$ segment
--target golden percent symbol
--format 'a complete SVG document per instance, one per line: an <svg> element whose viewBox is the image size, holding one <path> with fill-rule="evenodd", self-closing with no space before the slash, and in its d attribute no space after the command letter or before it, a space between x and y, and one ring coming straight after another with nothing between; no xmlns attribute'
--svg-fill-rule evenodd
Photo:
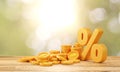
<svg viewBox="0 0 120 72"><path fill-rule="evenodd" d="M105 45L103 44L97 44L99 40L103 33L103 30L101 29L95 29L93 33L92 33L90 29L86 28L81 28L78 33L78 43L86 48L83 49L83 51L81 55L81 60L86 60L91 59L95 62L104 62L106 60L107 56L107 49Z"/></svg>

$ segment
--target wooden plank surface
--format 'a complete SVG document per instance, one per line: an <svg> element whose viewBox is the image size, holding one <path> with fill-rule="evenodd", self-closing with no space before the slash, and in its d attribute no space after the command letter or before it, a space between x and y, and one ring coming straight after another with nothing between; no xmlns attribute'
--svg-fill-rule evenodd
<svg viewBox="0 0 120 72"><path fill-rule="evenodd" d="M111 56L107 58L107 60L103 63L96 63L88 61L82 61L79 63L78 63L71 65L64 65L58 64L60 65L55 65L47 67L45 67L37 65L32 65L29 63L25 63L17 62L18 59L22 57L8 56L0 56L0 72L4 72L2 71L7 72L120 72L120 57L115 56Z"/></svg>

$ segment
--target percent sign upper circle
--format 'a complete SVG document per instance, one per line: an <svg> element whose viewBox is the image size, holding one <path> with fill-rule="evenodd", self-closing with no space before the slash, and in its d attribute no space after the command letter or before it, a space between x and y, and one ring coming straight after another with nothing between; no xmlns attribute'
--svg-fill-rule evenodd
<svg viewBox="0 0 120 72"><path fill-rule="evenodd" d="M82 45L82 46L86 46L85 47L81 55L81 59L84 60L91 59L91 57L93 61L98 62L104 62L106 60L107 56L107 49L105 45L103 44L98 44L94 46L93 45L97 43L98 43L99 40L103 33L103 30L98 28L94 30L93 34L90 29L86 28L81 28L78 33L78 43Z"/></svg>

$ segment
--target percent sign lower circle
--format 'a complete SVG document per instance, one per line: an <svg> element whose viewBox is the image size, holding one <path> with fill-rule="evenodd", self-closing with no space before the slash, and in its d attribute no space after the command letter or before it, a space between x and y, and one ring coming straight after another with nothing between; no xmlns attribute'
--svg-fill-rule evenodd
<svg viewBox="0 0 120 72"><path fill-rule="evenodd" d="M106 60L107 56L107 49L105 45L103 44L97 44L97 43L102 35L103 34L103 30L101 29L95 29L93 33L89 30L91 29L83 28L79 30L78 35L78 43L82 45L82 46L86 46L85 47L81 55L81 59L84 60L92 59L94 62L104 62Z"/></svg>

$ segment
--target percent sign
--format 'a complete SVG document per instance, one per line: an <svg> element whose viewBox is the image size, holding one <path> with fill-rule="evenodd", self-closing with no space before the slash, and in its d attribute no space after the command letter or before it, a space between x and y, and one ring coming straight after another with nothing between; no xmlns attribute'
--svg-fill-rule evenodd
<svg viewBox="0 0 120 72"><path fill-rule="evenodd" d="M81 56L82 61L83 60L87 60L88 58L91 59L95 62L104 62L106 60L107 56L107 49L105 45L103 44L97 44L97 43L102 35L103 34L103 30L101 29L95 29L93 33L92 34L90 30L91 29L83 28L79 30L78 35L78 43L81 45L86 47L84 48L82 53Z"/></svg>

